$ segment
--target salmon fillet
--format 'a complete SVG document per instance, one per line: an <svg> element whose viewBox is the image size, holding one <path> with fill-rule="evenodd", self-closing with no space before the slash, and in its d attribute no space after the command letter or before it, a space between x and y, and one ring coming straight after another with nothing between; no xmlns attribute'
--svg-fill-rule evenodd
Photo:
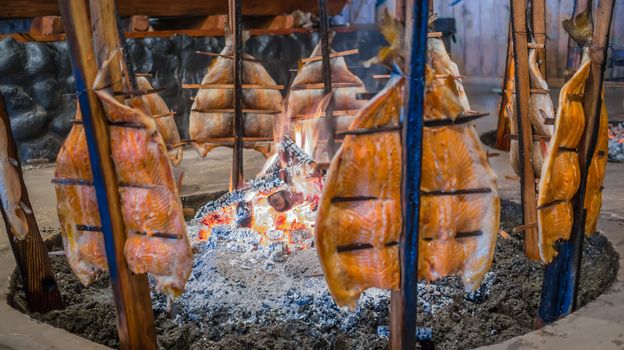
<svg viewBox="0 0 624 350"><path fill-rule="evenodd" d="M209 142L210 138L225 138L234 136L233 123L234 113L217 111L221 109L234 109L234 88L220 88L218 89L200 89L192 106L189 123L189 133L196 151L204 158L210 151L218 146ZM219 57L213 61L202 81L201 85L218 84L233 84L233 78L234 60L230 58L234 52L233 35L227 35L226 44ZM242 104L244 109L282 111L282 97L280 91L271 89L243 89L243 95ZM244 137L254 137L269 138L273 137L274 119L275 113L244 113ZM249 61L254 58L247 54L243 54L243 84L263 85L267 86L276 84L264 67L259 62ZM248 148L253 148L261 152L266 156L270 153L270 147L259 145L243 145Z"/></svg>
<svg viewBox="0 0 624 350"><path fill-rule="evenodd" d="M29 233L29 227L21 200L21 182L16 167L20 165L16 160L9 157L8 152L8 133L12 131L6 129L5 122L0 122L0 199L7 223L16 238L21 240L26 238Z"/></svg>
<svg viewBox="0 0 624 350"><path fill-rule="evenodd" d="M532 134L535 136L551 137L554 129L552 125L548 125L548 121L555 118L555 114L552 100L547 92L549 88L539 69L537 61L537 51L534 49L529 49L529 76L532 90L529 99L529 118L532 128ZM531 157L534 173L536 177L540 177L545 157L546 157L548 152L548 140L546 138L539 140L534 140L531 149ZM517 175L520 176L520 163L519 144L517 138L510 141L510 156L512 168ZM511 135L518 135L517 122L514 106L514 101L513 97L506 108L509 110L508 114L511 118L510 131ZM508 88L515 89L515 84L511 84ZM512 65L512 70L511 74L513 74L513 62Z"/></svg>
<svg viewBox="0 0 624 350"><path fill-rule="evenodd" d="M148 115L154 117L157 128L163 139L163 140L168 147L180 144L180 135L173 115L169 115L171 111L161 96L157 93L152 93L141 96L144 108ZM174 166L178 166L182 160L183 156L183 147L174 147L169 152L169 158ZM136 79L139 90L149 90L153 89L149 81L145 77L139 76Z"/></svg>
<svg viewBox="0 0 624 350"><path fill-rule="evenodd" d="M320 115L311 120L297 120L297 116L308 115L314 112L324 96L322 61L318 60L304 63L300 68L292 83L286 102L289 118L295 118L290 134L295 137L292 133L298 124L306 123L306 127L301 128L304 134L300 136L304 139L310 137L304 133L316 133L322 135L327 135L324 115ZM334 101L334 111L350 111L359 110L365 105L366 101L356 99L357 93L366 92L364 84L360 78L355 75L349 70L344 57L334 57L330 59L332 85L339 84L349 84L348 88L335 86L332 88ZM336 132L342 132L348 129L354 118L354 114L349 115L334 115L334 119ZM326 141L318 142L319 149L315 150L313 155L317 161L322 161L323 154L326 150ZM311 53L310 58L321 56L322 51L320 42ZM304 89L309 84L320 84L320 88ZM331 49L330 54L336 52Z"/></svg>
<svg viewBox="0 0 624 350"><path fill-rule="evenodd" d="M572 198L576 193L580 184L580 170L577 151L585 126L585 116L581 100L574 97L583 95L586 81L589 75L589 61L585 61L574 75L562 88L560 93L554 134L550 141L549 150L542 169L539 186L538 205L538 226L539 236L538 240L540 256L543 262L550 263L557 253L554 248L555 241L569 239L572 226Z"/></svg>
<svg viewBox="0 0 624 350"><path fill-rule="evenodd" d="M108 85L102 77L111 60L104 64L94 87L112 125L109 129L112 148L112 156L118 178L122 212L127 236L124 252L129 267L135 273L151 273L157 282L157 288L171 297L176 297L182 292L192 267L192 253L186 230L181 204L163 139L159 132L155 121L142 112L143 108L131 107L121 104L107 93L97 88ZM58 154L55 175L57 206L63 236L64 246L69 265L85 287L96 279L101 271L108 270L103 237L84 130L82 124L76 123ZM75 118L81 120L80 111ZM135 100L138 105L142 100Z"/></svg>
<svg viewBox="0 0 624 350"><path fill-rule="evenodd" d="M331 294L338 305L355 308L360 295L366 288L398 289L400 280L399 241L402 227L401 206L401 141L399 132L386 130L375 133L345 136L343 145L331 162L317 216L316 227L316 247ZM486 154L472 125L464 124L455 126L425 128L423 143L418 276L429 281L451 274L461 274L466 291L475 291L491 264L499 222L500 206L494 173L487 162ZM351 126L350 130L382 128L398 125L402 102L403 78L393 77L386 88L360 110ZM435 79L432 71L428 69L425 103L425 121L439 119L455 119L464 112L453 78ZM452 191L466 192L455 196Z"/></svg>

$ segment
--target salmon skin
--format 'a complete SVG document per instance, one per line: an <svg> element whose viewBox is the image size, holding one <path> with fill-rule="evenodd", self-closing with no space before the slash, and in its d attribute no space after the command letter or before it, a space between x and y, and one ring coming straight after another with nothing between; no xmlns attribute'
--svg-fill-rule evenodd
<svg viewBox="0 0 624 350"><path fill-rule="evenodd" d="M221 88L217 89L200 89L192 106L189 124L189 134L193 142L194 149L204 158L211 150L219 146L209 142L211 138L226 138L234 136L233 123L234 113L218 111L222 109L234 109L234 88ZM282 108L282 97L280 91L272 89L243 89L242 105L244 109L265 110L269 113L244 113L244 137L254 137L269 138L273 137L274 117ZM226 44L219 57L215 59L209 68L201 83L202 85L221 84L233 84L234 59L227 58L233 56L234 49L233 36L228 34L226 38ZM243 84L263 85L265 86L276 85L274 80L260 63L252 61L253 57L247 54L243 54ZM255 149L267 156L271 153L271 146L258 144L244 146Z"/></svg>
<svg viewBox="0 0 624 350"><path fill-rule="evenodd" d="M398 289L400 281L399 245L402 226L401 207L401 183L402 149L399 131L391 128L398 125L403 104L402 95L404 80L401 76L393 76L384 90L367 103L356 116L349 129L372 129L378 132L346 136L343 145L331 162L319 207L316 224L316 247L330 291L336 303L354 309L361 293L368 288ZM472 125L465 124L425 129L423 142L418 277L430 281L451 274L461 274L466 291L474 291L491 265L499 222L500 206L494 173L487 162L486 154ZM427 69L424 120L455 119L465 111L453 77L438 79L431 69Z"/></svg>
<svg viewBox="0 0 624 350"><path fill-rule="evenodd" d="M0 201L5 214L5 219L15 237L20 240L24 239L28 236L29 230L29 226L26 218L26 214L25 210L30 211L21 201L21 184L18 172L16 168L19 164L17 160L10 158L8 154L8 138L10 130L8 131L4 122L0 122Z"/></svg>
<svg viewBox="0 0 624 350"><path fill-rule="evenodd" d="M571 234L573 219L573 209L572 200L578 191L581 179L581 174L578 151L586 125L586 118L582 100L578 97L583 95L590 70L590 60L584 51L582 65L567 83L561 88L554 135L552 139L542 173L539 185L538 208L539 250L541 259L545 263L550 263L557 254L554 245L559 240L568 240ZM590 164L587 182L584 206L587 210L585 229L587 235L595 232L602 201L602 186L605 174L608 150L608 119L605 103L602 104L596 148Z"/></svg>
<svg viewBox="0 0 624 350"><path fill-rule="evenodd" d="M326 152L326 137L327 133L325 120L321 112L312 119L305 119L300 116L313 114L324 96L323 85L323 72L321 59L307 62L300 67L291 85L291 89L286 99L287 116L292 121L290 135L296 140L295 130L301 130L302 134L298 136L303 140L311 138L307 133L314 133L321 136L321 141L317 142L317 146L312 155L317 162L329 161ZM331 76L334 105L334 111L356 111L363 107L367 101L357 99L357 94L367 91L361 79L349 70L344 57L330 57ZM356 115L352 112L348 115L337 115L333 117L335 124L336 133L346 131ZM320 41L311 53L310 58L321 56L322 52ZM312 137L316 142L318 137ZM336 51L330 50L330 54Z"/></svg>
<svg viewBox="0 0 624 350"><path fill-rule="evenodd" d="M551 97L548 93L549 89L546 81L541 74L537 60L537 53L536 49L529 49L529 74L532 90L529 100L529 118L532 128L532 134L535 136L543 136L542 140L534 140L531 149L531 157L534 173L537 178L541 175L543 164L548 152L548 138L552 136L554 128L551 121L555 119L555 113ZM510 140L510 156L512 168L517 175L520 176L520 163L519 144L517 139ZM511 118L510 129L512 135L518 135L516 114L511 101L509 107L511 111L509 114ZM512 90L515 86L516 85L512 85Z"/></svg>
<svg viewBox="0 0 624 350"><path fill-rule="evenodd" d="M180 135L173 115L166 103L157 92L141 96L146 113L150 116L154 117L158 130L162 137L165 144L168 148L175 145L169 152L169 158L174 166L178 166L182 160L183 156L183 148L179 147L180 141ZM152 86L146 77L140 76L136 78L139 90L153 90Z"/></svg>
<svg viewBox="0 0 624 350"><path fill-rule="evenodd" d="M94 88L106 111L109 121L114 124L109 129L112 148L112 157L118 178L122 212L127 236L124 252L128 265L134 274L149 273L154 276L158 288L172 298L181 294L192 268L192 255L178 192L164 142L154 119L144 114L140 99L133 100L135 106L131 107L120 103L99 87L110 86L103 77L112 59L104 64L98 75ZM55 179L57 206L61 227L65 252L70 266L83 285L87 286L99 277L100 272L108 270L103 237L84 130L80 123L75 123L57 157ZM82 120L79 111L75 119Z"/></svg>

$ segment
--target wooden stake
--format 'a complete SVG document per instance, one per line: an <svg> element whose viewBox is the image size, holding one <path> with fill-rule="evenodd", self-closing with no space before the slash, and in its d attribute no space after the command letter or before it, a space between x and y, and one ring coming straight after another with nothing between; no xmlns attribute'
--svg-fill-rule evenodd
<svg viewBox="0 0 624 350"><path fill-rule="evenodd" d="M497 130L496 137L496 148L508 152L510 148L510 138L505 136L510 135L510 120L507 116L506 107L512 98L511 90L514 90L514 81L515 71L513 53L513 43L511 22L510 21L508 32L508 40L505 71L502 86L502 94L499 109Z"/></svg>
<svg viewBox="0 0 624 350"><path fill-rule="evenodd" d="M233 147L233 157L231 177L230 191L238 189L244 185L243 162L243 156L244 116L242 103L243 97L242 85L243 85L242 34L242 0L229 0L230 16L230 24L234 38L234 67L233 72L234 92L233 96L234 100L234 112L233 125L235 141Z"/></svg>
<svg viewBox="0 0 624 350"><path fill-rule="evenodd" d="M579 162L581 173L579 189L573 200L574 215L572 229L569 240L560 242L557 246L558 256L546 267L536 325L539 327L548 324L576 310L577 304L578 283L581 273L581 265L585 227L586 210L584 206L585 194L589 169L596 146L602 105L602 94L609 35L613 14L614 0L601 0L598 6L592 43L590 51L591 63L589 76L585 86L583 106L586 118L586 127L579 148Z"/></svg>
<svg viewBox="0 0 624 350"><path fill-rule="evenodd" d="M326 0L318 0L319 8L319 28L320 32L322 64L323 78L323 90L325 95L333 93L332 89L331 64L330 57L331 53L329 41L329 34L328 30L329 26L329 20L327 10L327 5ZM335 137L335 124L333 116L333 111L335 107L335 100L332 94L332 96L325 110L326 115L325 120L326 129L328 132L327 150L330 160L332 159L336 150Z"/></svg>
<svg viewBox="0 0 624 350"><path fill-rule="evenodd" d="M428 11L427 3L423 1L408 1L406 5L406 51L410 53L408 66L406 70L408 76L405 95L405 118L402 129L402 194L402 218L403 226L400 241L400 290L392 293L391 308L391 328L390 345L391 349L411 350L415 349L416 337L418 262L419 222L421 168L424 96L424 78L426 59Z"/></svg>
<svg viewBox="0 0 624 350"><path fill-rule="evenodd" d="M537 55L540 71L544 79L547 80L546 53L546 25L545 4L545 0L531 0L533 38L538 46L537 51Z"/></svg>
<svg viewBox="0 0 624 350"><path fill-rule="evenodd" d="M34 214L30 212L24 211L29 228L28 237L22 240L18 240L13 233L4 208L0 204L0 210L5 221L7 234L26 294L30 312L46 313L50 311L64 308L61 297L52 269L47 250L42 239ZM0 135L0 137L6 137L8 157L15 160L18 164L7 164L7 166L14 166L18 174L21 188L21 195L20 202L28 208L32 208L23 176L16 145L11 130L8 114L1 93L0 96L0 115L6 135Z"/></svg>
<svg viewBox="0 0 624 350"><path fill-rule="evenodd" d="M521 182L521 192L523 211L523 224L537 222L535 179L531 157L531 150L533 142L532 128L529 116L529 105L530 87L527 40L527 23L525 13L527 6L527 0L511 0L514 58L515 66L516 103L517 107L515 111L517 118L519 138L518 136L520 162ZM538 244L538 231L536 227L525 230L524 241L525 254L531 259L535 260L539 259Z"/></svg>
<svg viewBox="0 0 624 350"><path fill-rule="evenodd" d="M67 38L84 124L85 133L105 244L108 265L115 304L117 326L121 349L156 349L156 341L149 289L146 274L135 275L128 268L124 254L126 235L121 208L117 177L111 157L112 152L106 114L95 93L91 90L97 73L97 67L94 58L95 54L92 45L92 37L91 26L85 1L59 0L59 5L66 28ZM93 18L94 24L103 23L110 23L105 19ZM111 2L102 6L112 8L112 0L106 0ZM116 31L115 25L106 29ZM110 13L100 13L106 17Z"/></svg>
<svg viewBox="0 0 624 350"><path fill-rule="evenodd" d="M579 66L581 57L578 45L573 38L569 36L568 43L568 48L566 62L566 66L564 76L565 81L572 77L572 76ZM573 20L577 15L585 11L590 5L590 0L574 0L574 9L572 15Z"/></svg>

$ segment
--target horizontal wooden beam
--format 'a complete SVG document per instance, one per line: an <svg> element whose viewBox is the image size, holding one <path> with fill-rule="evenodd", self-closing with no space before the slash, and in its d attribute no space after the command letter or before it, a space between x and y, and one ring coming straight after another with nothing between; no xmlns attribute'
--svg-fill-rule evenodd
<svg viewBox="0 0 624 350"><path fill-rule="evenodd" d="M234 89L234 84L182 84L182 89ZM283 90L285 85L272 85L250 84L243 84L242 87L244 89L253 89L276 90Z"/></svg>
<svg viewBox="0 0 624 350"><path fill-rule="evenodd" d="M116 4L120 16L142 15L151 17L192 16L203 16L223 14L228 14L228 0L192 0L180 1L158 0L117 0ZM318 13L317 1L309 1L283 0L277 1L245 0L242 5L242 14L246 16L267 16L282 15L286 13L291 13L296 10ZM60 15L57 0L0 0L0 17L25 18L55 15ZM345 5L346 0L327 0L330 16L339 13Z"/></svg>

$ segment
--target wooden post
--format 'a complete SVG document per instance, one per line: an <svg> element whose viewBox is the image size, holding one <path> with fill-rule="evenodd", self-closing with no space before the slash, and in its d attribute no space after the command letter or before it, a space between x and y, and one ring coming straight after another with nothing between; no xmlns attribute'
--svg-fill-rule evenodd
<svg viewBox="0 0 624 350"><path fill-rule="evenodd" d="M523 211L523 223L528 226L537 222L537 213L535 183L535 179L532 162L531 150L533 142L532 137L532 128L529 116L529 105L530 87L528 58L526 8L527 0L511 0L512 21L514 57L515 66L516 116L518 127L518 136L521 179L521 196ZM539 253L537 248L538 234L538 227L532 226L524 231L524 245L526 255L531 259L535 260L539 259Z"/></svg>
<svg viewBox="0 0 624 350"><path fill-rule="evenodd" d="M331 62L330 59L329 30L329 20L327 12L327 7L326 0L319 0L319 32L321 43L322 66L323 74L323 86L324 94L332 94ZM335 135L335 122L333 117L333 113L335 106L335 98L332 96L326 109L325 114L325 118L326 128L328 133L327 138L327 149L330 162L336 152Z"/></svg>
<svg viewBox="0 0 624 350"><path fill-rule="evenodd" d="M576 309L577 296L585 231L585 222L586 210L584 206L585 194L589 169L596 146L602 105L602 92L610 29L613 15L614 0L600 0L596 17L595 27L590 51L591 63L589 76L585 86L583 107L585 112L586 126L579 148L579 162L581 173L579 189L573 200L574 213L572 230L569 240L558 243L558 255L546 268L536 324L538 328L554 321L570 313Z"/></svg>
<svg viewBox="0 0 624 350"><path fill-rule="evenodd" d="M61 296L52 269L47 250L42 239L35 217L33 213L24 211L29 228L28 236L22 240L18 240L12 231L4 208L0 204L0 210L5 221L7 234L25 290L30 312L46 313L50 311L63 308ZM5 107L3 98L0 93L0 117L6 135L0 135L0 137L6 137L8 157L15 160L16 164L7 164L7 166L14 166L18 174L21 188L21 196L20 200L27 208L32 208L24 180L16 144L13 138L8 114Z"/></svg>
<svg viewBox="0 0 624 350"><path fill-rule="evenodd" d="M573 38L569 35L568 44L568 48L566 62L566 67L564 73L564 77L565 81L569 80L577 69L580 63L580 59L581 57L579 48L577 44ZM574 0L574 9L572 15L572 20L577 15L585 11L591 4L590 0Z"/></svg>
<svg viewBox="0 0 624 350"><path fill-rule="evenodd" d="M117 178L111 156L112 152L106 114L95 93L91 90L97 73L97 66L94 59L95 55L92 44L92 33L85 1L75 0L59 0L59 7L66 26L67 38L82 116L100 217L105 244L108 265L115 304L117 329L122 349L156 349L156 341L149 289L146 274L135 275L128 268L124 254L126 235L121 208ZM107 30L117 30L115 26Z"/></svg>
<svg viewBox="0 0 624 350"><path fill-rule="evenodd" d="M545 80L547 80L546 53L546 25L545 4L545 0L531 0L531 8L533 37L537 45L542 45L542 47L536 49L537 51L538 64L542 75Z"/></svg>
<svg viewBox="0 0 624 350"><path fill-rule="evenodd" d="M232 166L230 190L238 189L244 184L243 163L244 118L242 102L243 95L242 88L243 81L242 40L242 0L229 0L230 14L230 30L234 37L234 68L233 72L234 76L234 111L233 126L234 132L233 159Z"/></svg>
<svg viewBox="0 0 624 350"><path fill-rule="evenodd" d="M514 72L513 43L511 22L510 20L508 32L508 40L505 71L502 83L502 93L498 116L498 122L496 136L496 149L502 150L508 152L510 148L510 120L506 116L506 106L510 101L509 97L514 95L510 91L514 89L514 82L513 78L515 74Z"/></svg>
<svg viewBox="0 0 624 350"><path fill-rule="evenodd" d="M392 293L391 308L391 330L390 345L392 349L411 350L415 348L416 338L418 263L419 223L421 167L423 128L424 91L425 85L424 77L426 60L427 40L428 7L426 1L407 1L406 12L406 52L409 52L407 72L408 76L405 94L405 117L402 128L402 165L402 217L403 227L400 242L400 291Z"/></svg>

